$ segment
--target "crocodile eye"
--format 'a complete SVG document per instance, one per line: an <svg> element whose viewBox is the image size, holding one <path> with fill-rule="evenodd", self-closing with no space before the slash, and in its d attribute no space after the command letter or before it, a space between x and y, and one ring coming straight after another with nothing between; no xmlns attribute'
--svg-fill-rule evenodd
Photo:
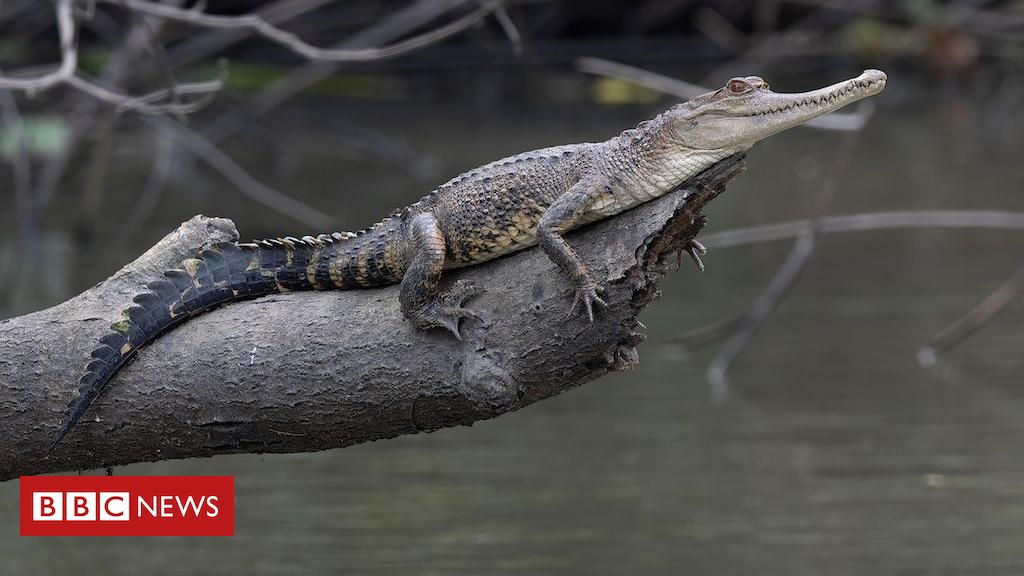
<svg viewBox="0 0 1024 576"><path fill-rule="evenodd" d="M744 79L734 78L727 83L727 88L732 95L741 95L751 90L751 86Z"/></svg>

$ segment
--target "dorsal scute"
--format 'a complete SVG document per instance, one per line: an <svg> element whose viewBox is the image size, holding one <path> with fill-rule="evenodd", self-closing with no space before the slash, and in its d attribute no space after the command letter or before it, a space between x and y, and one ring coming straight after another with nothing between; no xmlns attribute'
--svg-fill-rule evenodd
<svg viewBox="0 0 1024 576"><path fill-rule="evenodd" d="M298 238L291 236L276 238L257 239L247 243L238 243L237 246L245 248L260 248L285 247L294 249L299 246L318 247L336 242L340 242L354 238L365 231L355 232L341 231L343 232L322 233L315 236L309 235Z"/></svg>
<svg viewBox="0 0 1024 576"><path fill-rule="evenodd" d="M590 145L586 143L578 143L544 148L525 152L497 160L480 167L470 170L456 176L440 186L418 202L414 206L423 203L440 192L463 183L481 180L512 171L516 171L525 163L544 160L551 161L563 159Z"/></svg>

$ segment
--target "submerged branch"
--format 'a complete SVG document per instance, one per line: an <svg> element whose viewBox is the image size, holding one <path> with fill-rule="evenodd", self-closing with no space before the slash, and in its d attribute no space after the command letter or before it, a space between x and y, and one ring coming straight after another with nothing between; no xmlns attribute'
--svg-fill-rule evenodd
<svg viewBox="0 0 1024 576"><path fill-rule="evenodd" d="M1024 267L1020 267L1007 281L964 316L935 335L919 351L917 356L919 364L924 367L929 367L935 364L940 354L947 352L963 342L985 325L1018 296L1024 291Z"/></svg>
<svg viewBox="0 0 1024 576"><path fill-rule="evenodd" d="M726 248L801 237L811 226L817 225L819 233L865 232L890 229L934 228L956 228L1014 230L1024 230L1024 213L997 211L962 211L927 210L868 213L826 217L819 220L799 220L709 233L701 237L702 243L712 248ZM921 365L928 366L934 363L939 353L953 348L987 322L1017 295L1024 290L1024 270L1020 270L968 314L935 336L919 352L918 358ZM745 315L741 314L716 323L700 327L670 339L688 348L698 348L713 345L724 340L736 331Z"/></svg>
<svg viewBox="0 0 1024 576"><path fill-rule="evenodd" d="M728 394L727 371L732 362L741 352L768 316L786 296L812 258L821 230L821 222L826 216L840 186L841 176L847 172L852 154L857 144L859 133L855 132L845 138L834 159L834 166L818 186L821 199L820 216L812 221L802 230L789 254L779 267L772 279L740 317L732 334L710 364L707 374L714 399L724 400Z"/></svg>
<svg viewBox="0 0 1024 576"><path fill-rule="evenodd" d="M740 353L769 314L792 286L814 252L816 243L814 230L807 228L798 238L792 249L771 280L735 324L734 330L707 369L707 378L712 388L713 396L718 400L724 400L728 390L727 379L727 370L731 363Z"/></svg>
<svg viewBox="0 0 1024 576"><path fill-rule="evenodd" d="M935 210L897 211L846 215L825 217L817 221L822 233L840 233L915 228L981 228L1011 230L1024 230L1024 213L1003 211ZM816 221L808 220L796 220L712 233L702 236L702 242L710 247L720 248L767 242L796 237Z"/></svg>

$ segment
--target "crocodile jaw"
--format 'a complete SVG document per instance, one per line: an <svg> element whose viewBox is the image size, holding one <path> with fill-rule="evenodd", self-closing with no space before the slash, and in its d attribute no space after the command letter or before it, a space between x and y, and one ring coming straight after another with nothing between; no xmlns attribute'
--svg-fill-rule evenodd
<svg viewBox="0 0 1024 576"><path fill-rule="evenodd" d="M738 116L752 120L749 137L753 138L750 144L779 132L804 123L812 119L834 111L851 103L879 93L884 89L887 78L885 74L878 70L866 70L860 76L823 88L805 93L785 94L764 91L751 101L751 105L746 113Z"/></svg>
<svg viewBox="0 0 1024 576"><path fill-rule="evenodd" d="M787 94L771 92L759 77L737 78L731 81L748 85L749 90L738 94L730 93L729 86L694 99L666 113L669 140L675 154L692 154L694 150L724 152L726 156L732 153L745 151L762 139L880 92L885 87L886 75L879 70L867 70L857 77L809 92Z"/></svg>

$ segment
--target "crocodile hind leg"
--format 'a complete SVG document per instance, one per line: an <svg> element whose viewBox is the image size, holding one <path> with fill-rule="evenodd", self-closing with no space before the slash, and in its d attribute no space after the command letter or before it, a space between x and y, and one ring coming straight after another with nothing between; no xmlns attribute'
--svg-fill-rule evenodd
<svg viewBox="0 0 1024 576"><path fill-rule="evenodd" d="M457 280L449 290L442 292L438 285L444 268L446 248L445 239L436 219L431 213L420 213L415 216L409 226L415 252L402 280L400 288L400 301L402 312L417 328L424 329L440 327L449 331L460 341L459 322L462 318L479 318L476 314L462 306L465 300L476 293L476 288L467 280Z"/></svg>

